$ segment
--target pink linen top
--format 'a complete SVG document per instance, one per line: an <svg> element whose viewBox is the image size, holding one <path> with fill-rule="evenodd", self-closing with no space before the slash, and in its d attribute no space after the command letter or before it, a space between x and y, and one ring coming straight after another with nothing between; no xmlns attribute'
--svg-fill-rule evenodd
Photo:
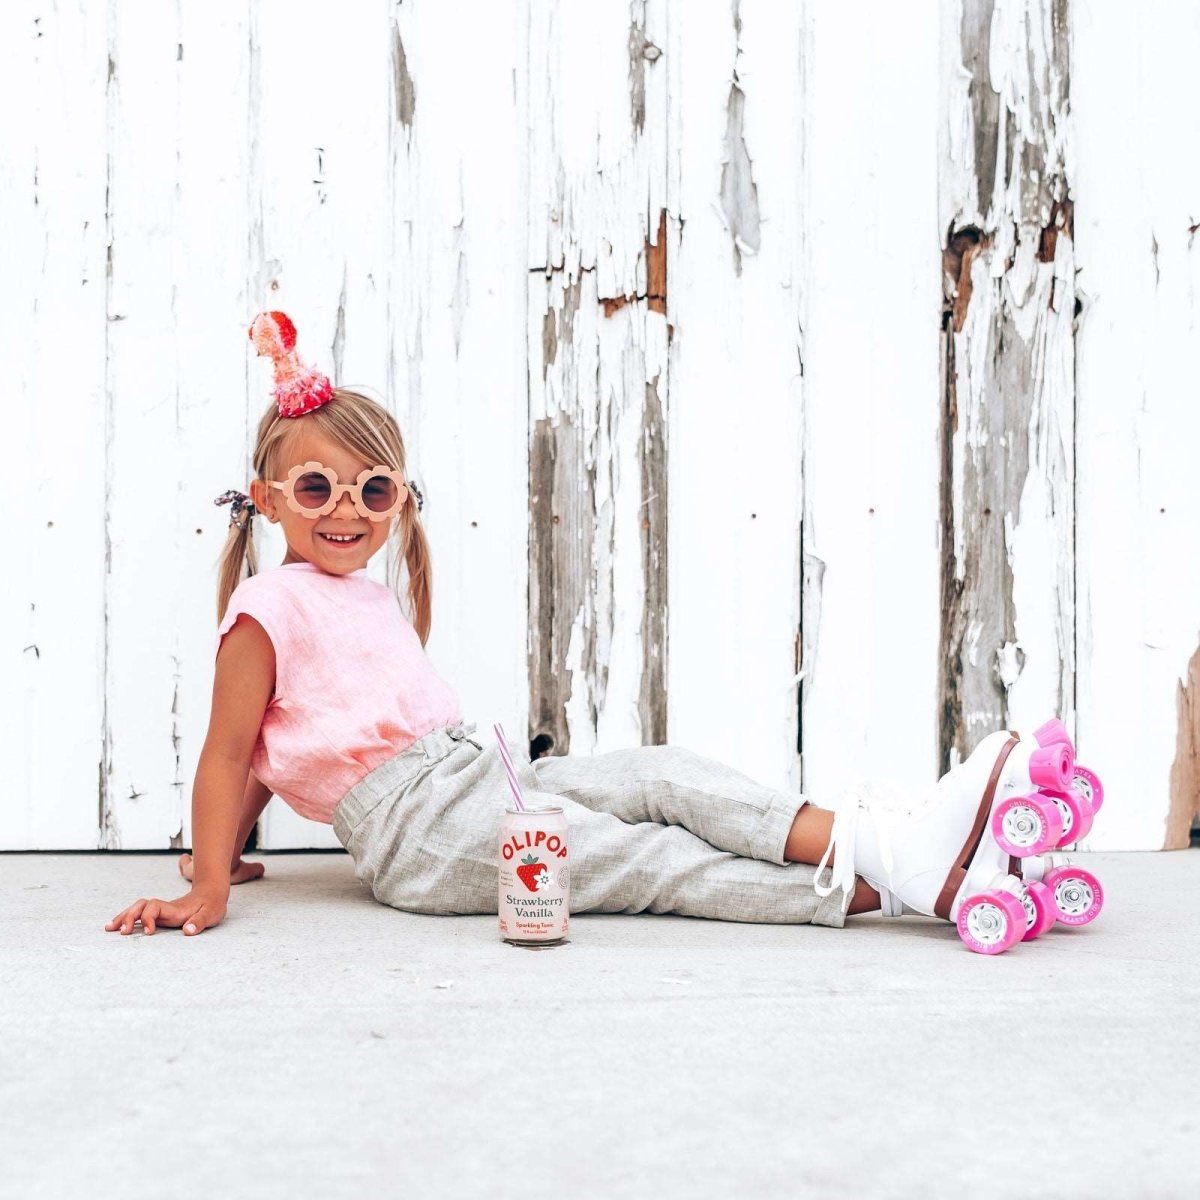
<svg viewBox="0 0 1200 1200"><path fill-rule="evenodd" d="M217 646L242 613L259 621L275 648L276 688L266 708L250 764L255 775L301 815L328 824L338 803L359 780L430 731L462 720L456 694L434 669L392 589L369 578L365 567L340 577L307 562L291 563L244 579L233 592L217 633Z"/></svg>

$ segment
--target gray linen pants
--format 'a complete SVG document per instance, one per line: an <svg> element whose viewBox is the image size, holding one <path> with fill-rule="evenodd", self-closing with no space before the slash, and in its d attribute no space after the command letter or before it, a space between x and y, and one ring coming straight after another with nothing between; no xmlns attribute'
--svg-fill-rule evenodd
<svg viewBox="0 0 1200 1200"><path fill-rule="evenodd" d="M644 746L587 756L544 757L533 762L511 740L508 744L527 806L561 804L568 826L571 873L571 913L665 913L742 922L844 924L841 892L822 898L813 889L816 867L783 861L784 844L803 797L763 786L727 766L677 746ZM476 726L461 723L431 732L371 772L342 799L332 817L333 829L377 900L408 912L440 915L497 913L498 887L497 850L499 823L511 796L499 750L471 736Z"/></svg>

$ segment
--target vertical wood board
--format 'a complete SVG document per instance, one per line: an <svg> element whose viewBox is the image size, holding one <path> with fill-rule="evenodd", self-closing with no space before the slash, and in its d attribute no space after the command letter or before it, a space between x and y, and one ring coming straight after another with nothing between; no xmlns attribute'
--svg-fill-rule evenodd
<svg viewBox="0 0 1200 1200"><path fill-rule="evenodd" d="M808 91L810 139L804 159L809 297L805 309L805 381L802 670L804 791L819 804L829 805L846 786L865 776L925 787L936 775L934 703L937 642L937 358L938 282L929 247L936 243L937 24L932 7L870 5L870 20L854 7L818 4L813 7Z"/></svg>
<svg viewBox="0 0 1200 1200"><path fill-rule="evenodd" d="M1070 56L1067 0L952 0L944 7L942 79L946 97L938 188L945 292L944 338L942 635L940 696L942 768L962 759L987 734L1006 725L1029 729L1057 714L1072 728L1075 704L1074 553L1075 279L1071 184L1072 147L1068 97Z"/></svg>

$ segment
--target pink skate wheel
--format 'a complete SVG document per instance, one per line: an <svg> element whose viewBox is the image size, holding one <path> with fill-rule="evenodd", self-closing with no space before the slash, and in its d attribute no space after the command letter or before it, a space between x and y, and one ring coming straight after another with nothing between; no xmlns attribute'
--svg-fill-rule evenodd
<svg viewBox="0 0 1200 1200"><path fill-rule="evenodd" d="M1070 926L1082 926L1094 920L1103 907L1104 897L1103 889L1098 880L1091 872L1069 864L1055 868L1046 874L1043 883L1052 895L1058 921Z"/></svg>
<svg viewBox="0 0 1200 1200"><path fill-rule="evenodd" d="M1063 827L1063 833L1057 844L1058 849L1076 843L1091 828L1090 809L1075 790L1065 791L1046 790L1042 793L1051 800L1058 810Z"/></svg>
<svg viewBox="0 0 1200 1200"><path fill-rule="evenodd" d="M1042 746L1032 752L1029 765L1030 780L1035 786L1055 790L1064 791L1069 787L1074 761L1073 751L1067 744L1055 743L1049 746Z"/></svg>
<svg viewBox="0 0 1200 1200"><path fill-rule="evenodd" d="M1103 786L1099 778L1095 773L1084 767L1076 765L1072 769L1071 788L1081 795L1089 804L1093 814L1099 811L1102 806L1104 795Z"/></svg>
<svg viewBox="0 0 1200 1200"><path fill-rule="evenodd" d="M1057 914L1052 894L1044 884L1034 881L1025 884L1022 900L1026 915L1026 929L1022 940L1031 942L1054 925L1057 919Z"/></svg>
<svg viewBox="0 0 1200 1200"><path fill-rule="evenodd" d="M1035 731L1033 736L1040 746L1048 746L1058 743L1066 744L1074 753L1074 747L1066 728L1060 719L1055 718L1046 722Z"/></svg>
<svg viewBox="0 0 1200 1200"><path fill-rule="evenodd" d="M974 895L965 900L959 910L956 923L961 940L974 952L992 955L1001 953L1017 943L1025 934L1027 922L1025 910L1020 900L1009 892L997 890Z"/></svg>
<svg viewBox="0 0 1200 1200"><path fill-rule="evenodd" d="M1094 812L1086 803L1080 803L1080 821L1072 836L1077 844L1087 837L1091 830L1094 822Z"/></svg>
<svg viewBox="0 0 1200 1200"><path fill-rule="evenodd" d="M996 842L1005 853L1018 858L1026 858L1056 848L1063 835L1062 819L1053 800L1034 794L1026 796L1010 797L994 808L992 819L992 832Z"/></svg>

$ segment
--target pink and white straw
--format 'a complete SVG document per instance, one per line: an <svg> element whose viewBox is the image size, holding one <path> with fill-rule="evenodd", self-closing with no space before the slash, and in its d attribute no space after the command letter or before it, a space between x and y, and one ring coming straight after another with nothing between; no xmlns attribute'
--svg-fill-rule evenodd
<svg viewBox="0 0 1200 1200"><path fill-rule="evenodd" d="M498 741L499 749L505 768L513 795L516 808L521 811L525 810L521 792L514 766L507 747L506 740L501 724L495 723L494 728Z"/></svg>

